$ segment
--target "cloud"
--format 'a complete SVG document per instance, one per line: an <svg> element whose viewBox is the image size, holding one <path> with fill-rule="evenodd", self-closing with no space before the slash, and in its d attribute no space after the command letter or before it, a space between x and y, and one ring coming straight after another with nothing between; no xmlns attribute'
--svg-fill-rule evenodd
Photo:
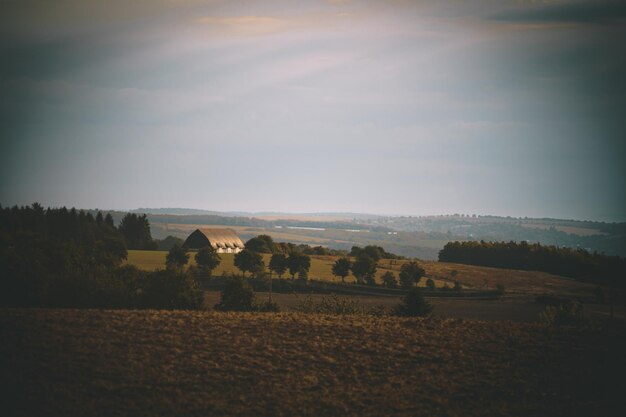
<svg viewBox="0 0 626 417"><path fill-rule="evenodd" d="M491 20L510 22L542 24L551 23L581 23L588 24L623 23L626 19L626 2L612 0L610 1L575 1L552 4L540 4L526 5L510 10L497 13L490 16Z"/></svg>
<svg viewBox="0 0 626 417"><path fill-rule="evenodd" d="M233 17L204 17L197 19L197 23L231 31L242 34L251 35L273 33L287 29L294 26L294 22L282 18L263 16L235 16Z"/></svg>

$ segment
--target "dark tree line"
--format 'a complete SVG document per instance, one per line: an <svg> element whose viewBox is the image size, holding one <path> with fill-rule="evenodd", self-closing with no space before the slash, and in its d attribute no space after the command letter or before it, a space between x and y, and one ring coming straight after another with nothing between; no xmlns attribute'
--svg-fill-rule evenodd
<svg viewBox="0 0 626 417"><path fill-rule="evenodd" d="M585 250L525 243L472 241L460 242L447 243L439 254L439 261L513 269L541 271L573 278L597 284L608 284L618 286L624 286L623 278L626 274L626 259L620 257L588 252Z"/></svg>
<svg viewBox="0 0 626 417"><path fill-rule="evenodd" d="M127 256L128 235L116 228L110 215L98 212L95 216L88 212L64 208L44 208L36 203L31 206L24 207L0 208L0 306L38 307L143 308L196 308L201 306L201 294L190 275L182 271L158 271L150 273L140 271L135 267L121 265ZM150 235L148 223L146 228L137 228L144 237ZM131 219L142 223L145 218ZM148 243L152 238L142 240Z"/></svg>
<svg viewBox="0 0 626 417"><path fill-rule="evenodd" d="M330 255L343 256L347 254L347 252L343 250L336 250L321 246L312 246L305 244L295 244L288 242L274 242L272 237L268 235L259 235L248 240L245 244L245 248L251 251L258 253L283 254L288 255L292 253L300 253L306 255L318 255L323 256Z"/></svg>

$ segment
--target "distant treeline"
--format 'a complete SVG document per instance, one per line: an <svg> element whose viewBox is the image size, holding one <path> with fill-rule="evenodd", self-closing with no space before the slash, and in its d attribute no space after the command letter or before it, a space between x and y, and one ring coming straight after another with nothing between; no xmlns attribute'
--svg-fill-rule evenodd
<svg viewBox="0 0 626 417"><path fill-rule="evenodd" d="M447 243L439 253L439 261L511 269L542 271L597 284L624 286L626 273L626 259L620 257L588 252L584 250L534 244L510 242L498 242L472 241L460 242L456 241Z"/></svg>
<svg viewBox="0 0 626 417"><path fill-rule="evenodd" d="M190 274L177 270L169 270L147 273L130 266L121 265L127 256L127 247L146 248L157 246L150 236L150 228L146 217L133 214L126 215L117 229L114 224L112 217L98 212L95 216L88 212L64 208L46 209L36 203L31 206L24 207L0 208L0 306L41 307L138 308L199 308L202 304L202 295Z"/></svg>
<svg viewBox="0 0 626 417"><path fill-rule="evenodd" d="M380 218L375 221L382 226L388 225L398 230L436 232L444 234L444 240L526 241L540 243L546 245L566 246L572 248L583 248L589 251L605 252L605 254L626 257L626 223L611 223L554 219L509 218L492 216L455 216L395 217Z"/></svg>

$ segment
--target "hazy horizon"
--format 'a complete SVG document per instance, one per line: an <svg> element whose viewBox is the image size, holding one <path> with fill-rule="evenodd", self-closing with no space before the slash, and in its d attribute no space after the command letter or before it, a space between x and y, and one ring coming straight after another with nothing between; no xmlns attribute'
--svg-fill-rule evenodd
<svg viewBox="0 0 626 417"><path fill-rule="evenodd" d="M4 206L38 203L48 206L113 209L190 207L223 212L334 213L365 213L385 215L414 215L466 214L626 222L626 117L626 59L621 41L626 38L626 5L616 1L574 1L532 2L483 0L470 3L451 1L224 1L180 0L91 2L26 0L0 3L0 180L0 203Z"/></svg>

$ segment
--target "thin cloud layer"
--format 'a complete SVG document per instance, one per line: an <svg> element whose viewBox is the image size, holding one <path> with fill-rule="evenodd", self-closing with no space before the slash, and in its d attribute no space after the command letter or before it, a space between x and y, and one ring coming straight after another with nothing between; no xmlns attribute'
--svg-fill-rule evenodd
<svg viewBox="0 0 626 417"><path fill-rule="evenodd" d="M44 2L0 3L0 87L8 98L0 102L1 142L0 202L26 204L36 200L45 204L124 208L155 206L186 206L219 210L314 211L358 211L413 214L456 212L626 220L624 122L619 110L625 108L624 62L618 51L625 31L619 7L584 3L454 2L288 2L266 1L204 2L199 1L110 3ZM579 17L580 8L596 7L588 20Z"/></svg>

